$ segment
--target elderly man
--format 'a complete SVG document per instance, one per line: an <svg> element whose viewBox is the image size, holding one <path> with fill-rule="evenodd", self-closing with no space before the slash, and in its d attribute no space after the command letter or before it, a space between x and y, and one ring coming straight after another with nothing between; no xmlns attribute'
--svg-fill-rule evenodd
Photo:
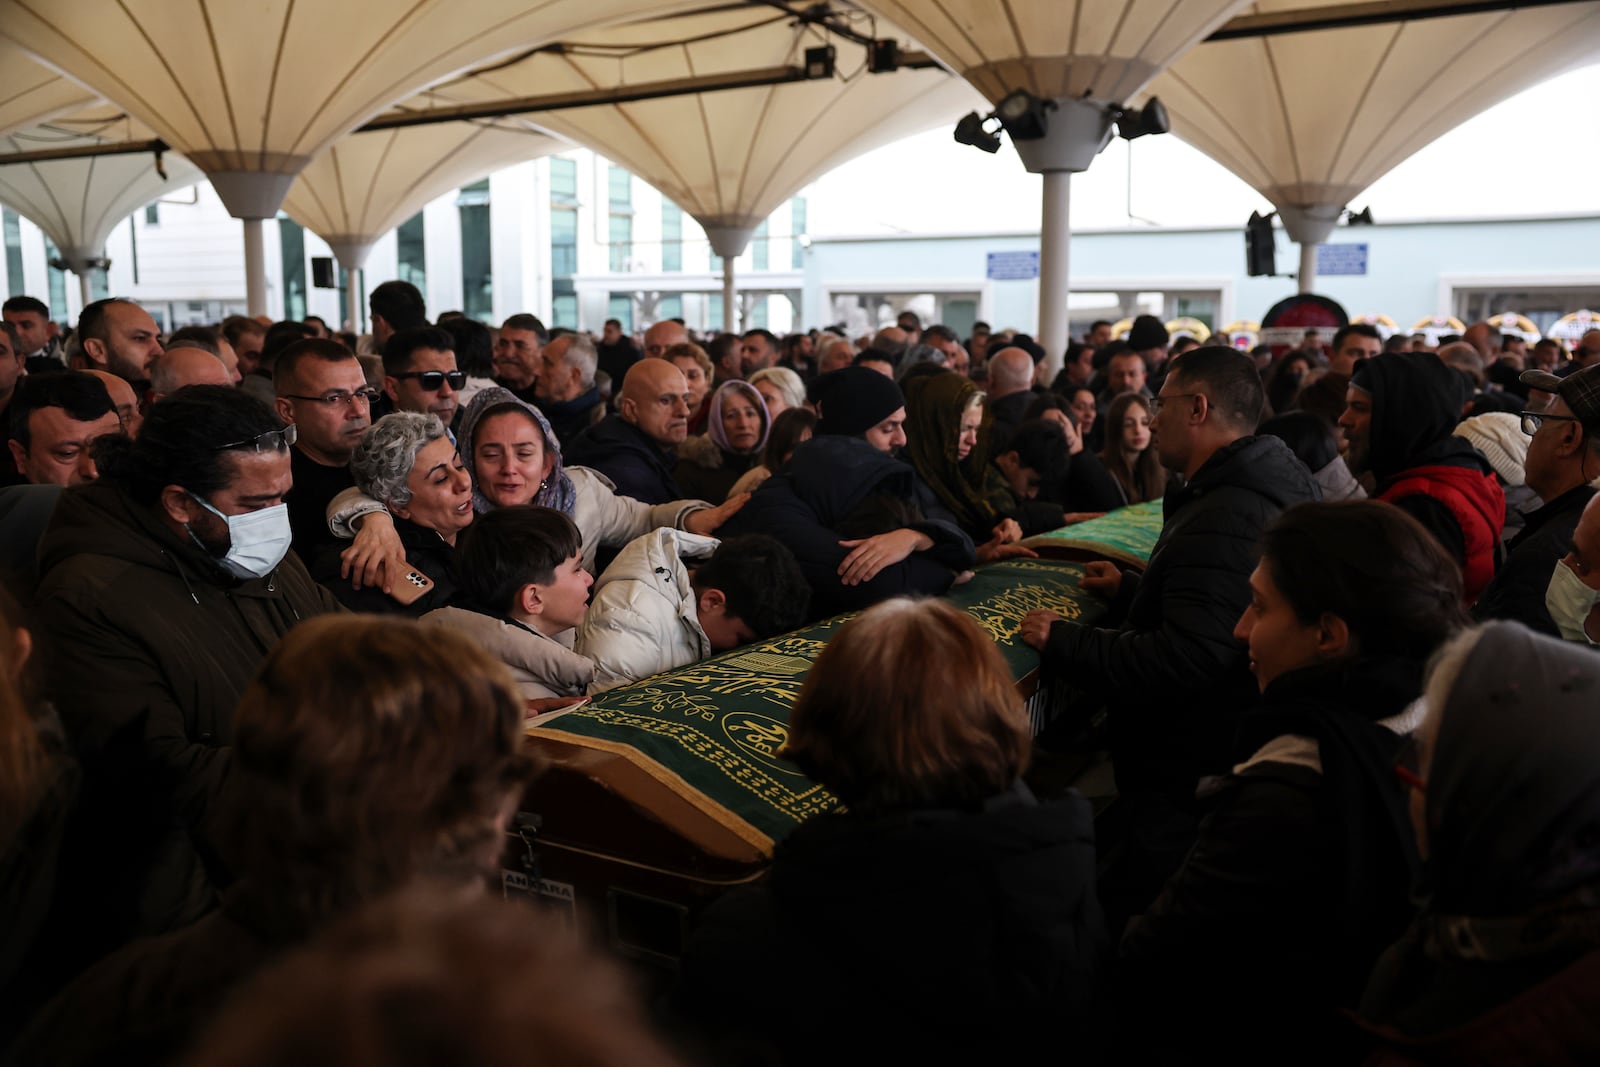
<svg viewBox="0 0 1600 1067"><path fill-rule="evenodd" d="M150 367L150 383L146 406L156 403L183 387L191 385L209 385L232 386L234 382L227 368L219 356L186 342L179 346L174 344L154 360Z"/></svg>
<svg viewBox="0 0 1600 1067"><path fill-rule="evenodd" d="M34 604L44 673L83 773L81 839L68 838L58 884L84 951L105 950L138 935L161 933L192 922L216 904L218 887L209 827L213 801L227 773L235 707L263 658L293 624L336 607L291 552L282 501L291 483L288 433L265 406L232 388L196 385L153 407L138 441L122 445L100 481L63 492L39 551L41 581Z"/></svg>
<svg viewBox="0 0 1600 1067"><path fill-rule="evenodd" d="M521 313L509 317L502 325L493 350L494 381L524 401L531 403L536 399L534 386L538 371L540 351L549 338L543 322L531 314Z"/></svg>
<svg viewBox="0 0 1600 1067"><path fill-rule="evenodd" d="M666 360L646 359L636 364L625 377L618 401L618 411L578 434L564 454L567 463L594 468L610 479L618 493L653 505L679 499L682 495L673 477L677 446L686 438L689 413L687 385L681 370Z"/></svg>
<svg viewBox="0 0 1600 1067"><path fill-rule="evenodd" d="M73 486L93 481L100 475L91 448L99 438L122 433L122 423L102 379L82 371L65 373L28 376L18 385L8 407L10 418L9 451L21 482Z"/></svg>
<svg viewBox="0 0 1600 1067"><path fill-rule="evenodd" d="M566 334L548 342L541 351L535 388L536 404L546 417L564 449L582 432L605 416L605 403L595 383L598 356L596 347L587 335Z"/></svg>
<svg viewBox="0 0 1600 1067"><path fill-rule="evenodd" d="M818 376L824 375L851 365L856 355L853 345L847 339L835 337L833 339L818 345Z"/></svg>
<svg viewBox="0 0 1600 1067"><path fill-rule="evenodd" d="M109 298L89 304L78 317L77 334L85 369L103 370L120 377L141 392L148 386L147 365L162 350L158 327L150 314L133 301L123 298Z"/></svg>
<svg viewBox="0 0 1600 1067"><path fill-rule="evenodd" d="M999 454L1015 429L1023 420L1024 413L1034 398L1031 388L1035 366L1029 353L1020 348L1008 347L995 352L989 360L987 387L989 406L994 421L990 433L991 457Z"/></svg>
<svg viewBox="0 0 1600 1067"><path fill-rule="evenodd" d="M108 372L92 369L85 372L101 380L113 402L122 429L129 437L137 437L143 418L139 401L131 385L121 378Z"/></svg>
<svg viewBox="0 0 1600 1067"><path fill-rule="evenodd" d="M1531 434L1524 466L1525 482L1545 504L1527 515L1523 529L1507 544L1507 557L1472 610L1477 619L1511 619L1552 637L1560 634L1547 600L1553 568L1571 549L1580 516L1597 491L1588 482L1600 474L1600 367L1593 367L1560 379L1547 372L1535 370L1522 373L1522 383L1552 395L1548 408L1523 413L1523 430Z"/></svg>
<svg viewBox="0 0 1600 1067"><path fill-rule="evenodd" d="M684 325L674 320L668 319L653 324L644 333L644 355L648 358L664 358L665 351L675 345L689 343L689 335ZM624 368L624 373L611 375L614 382L621 382L628 368Z"/></svg>
<svg viewBox="0 0 1600 1067"><path fill-rule="evenodd" d="M1546 601L1561 638L1600 647L1600 505L1592 498L1585 507L1574 531L1569 551L1556 565L1546 595Z"/></svg>
<svg viewBox="0 0 1600 1067"><path fill-rule="evenodd" d="M458 391L465 385L466 377L457 367L451 334L437 327L422 327L394 333L385 345L383 353L384 389L395 410L434 414L451 430L458 411Z"/></svg>

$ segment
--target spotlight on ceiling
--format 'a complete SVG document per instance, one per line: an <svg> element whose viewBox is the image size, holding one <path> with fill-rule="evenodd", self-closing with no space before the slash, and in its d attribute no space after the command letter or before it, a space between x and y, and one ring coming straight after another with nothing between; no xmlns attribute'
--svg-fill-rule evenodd
<svg viewBox="0 0 1600 1067"><path fill-rule="evenodd" d="M999 136L985 127L986 120L976 112L971 112L958 121L954 131L954 139L959 143L970 145L992 154L998 152L1001 142Z"/></svg>
<svg viewBox="0 0 1600 1067"><path fill-rule="evenodd" d="M1170 131L1170 123L1166 110L1157 97L1151 97L1141 109L1124 108L1117 111L1114 115L1119 135L1128 141L1150 134L1164 134Z"/></svg>
<svg viewBox="0 0 1600 1067"><path fill-rule="evenodd" d="M1000 101L993 114L1013 141L1043 139L1046 135L1048 124L1048 112L1056 109L1055 101L1042 99L1022 88L1009 93Z"/></svg>
<svg viewBox="0 0 1600 1067"><path fill-rule="evenodd" d="M1370 206L1359 211L1347 210L1345 218L1348 225L1353 226L1370 226L1374 224Z"/></svg>

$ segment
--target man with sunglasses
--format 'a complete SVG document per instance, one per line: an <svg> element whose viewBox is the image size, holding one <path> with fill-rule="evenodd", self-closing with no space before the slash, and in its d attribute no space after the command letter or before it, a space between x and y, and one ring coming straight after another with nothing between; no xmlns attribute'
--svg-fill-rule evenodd
<svg viewBox="0 0 1600 1067"><path fill-rule="evenodd" d="M441 328L425 327L399 331L389 338L383 349L384 389L393 411L407 411L435 415L453 434L459 409L457 392L465 385L466 377L457 367L452 336Z"/></svg>
<svg viewBox="0 0 1600 1067"><path fill-rule="evenodd" d="M359 359L344 345L333 340L307 339L291 345L279 356L274 377L276 414L286 423L296 427L298 436L291 452L293 487L284 499L288 507L293 546L302 559L314 559L317 552L333 540L325 515L332 498L355 484L347 464L372 421L372 404L380 395L367 385Z"/></svg>
<svg viewBox="0 0 1600 1067"><path fill-rule="evenodd" d="M304 618L339 609L332 596L315 584L292 550L283 500L291 485L290 447L296 435L259 402L231 387L198 385L183 388L150 408L138 439L113 438L96 449L102 478L63 492L39 549L40 584L34 602L44 677L82 770L81 839L68 834L58 884L75 944L52 946L52 958L64 965L115 947L134 936L164 932L193 921L216 904L218 871L207 819L227 773L235 707L262 660L288 630Z"/></svg>
<svg viewBox="0 0 1600 1067"><path fill-rule="evenodd" d="M1588 482L1600 475L1600 365L1561 378L1540 369L1523 372L1519 381L1536 391L1522 415L1522 431L1530 436L1524 467L1526 483L1544 504L1527 515L1523 529L1507 544L1508 556L1473 608L1477 620L1508 619L1550 636L1562 636L1546 600L1554 568L1567 555L1584 509L1597 492Z"/></svg>

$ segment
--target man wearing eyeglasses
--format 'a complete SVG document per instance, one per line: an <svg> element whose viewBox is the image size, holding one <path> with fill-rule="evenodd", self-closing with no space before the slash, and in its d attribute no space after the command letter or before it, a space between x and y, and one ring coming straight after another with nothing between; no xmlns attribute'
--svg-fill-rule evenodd
<svg viewBox="0 0 1600 1067"><path fill-rule="evenodd" d="M458 392L465 383L465 374L458 370L451 335L438 327L422 327L398 332L390 337L383 349L385 391L394 411L407 411L435 415L453 434L458 410Z"/></svg>
<svg viewBox="0 0 1600 1067"><path fill-rule="evenodd" d="M1551 393L1547 401L1529 403L1529 410L1522 413L1522 431L1530 436L1524 467L1526 483L1545 504L1527 515L1524 527L1507 545L1507 559L1475 605L1472 613L1478 620L1509 619L1551 636L1562 636L1546 600L1554 569L1569 552L1582 511L1597 492L1588 482L1600 475L1600 365L1572 373L1565 380L1543 370L1525 371L1519 379L1540 397Z"/></svg>
<svg viewBox="0 0 1600 1067"><path fill-rule="evenodd" d="M1470 605L1493 579L1505 514L1505 496L1488 461L1464 439L1452 436L1470 392L1467 380L1431 353L1379 356L1360 362L1347 388L1347 408L1338 421L1348 445L1347 464L1356 475L1370 472L1375 480L1373 498L1392 503L1419 520L1463 568L1464 588Z"/></svg>
<svg viewBox="0 0 1600 1067"><path fill-rule="evenodd" d="M138 439L98 450L101 479L63 491L39 550L40 583L34 604L44 676L84 776L80 800L83 837L67 837L57 889L84 953L103 952L135 936L162 933L193 921L217 904L208 820L227 775L235 707L261 662L287 630L303 619L340 608L291 552L283 498L291 484L289 447L294 435L265 405L231 387L191 385L151 407Z"/></svg>
<svg viewBox="0 0 1600 1067"><path fill-rule="evenodd" d="M360 362L345 345L332 340L309 339L293 344L279 356L274 377L277 415L286 423L297 427L298 436L290 454L294 486L286 496L294 549L304 559L315 558L315 553L334 540L325 517L327 507L334 497L355 484L347 464L371 422L371 407L378 394L367 386Z"/></svg>

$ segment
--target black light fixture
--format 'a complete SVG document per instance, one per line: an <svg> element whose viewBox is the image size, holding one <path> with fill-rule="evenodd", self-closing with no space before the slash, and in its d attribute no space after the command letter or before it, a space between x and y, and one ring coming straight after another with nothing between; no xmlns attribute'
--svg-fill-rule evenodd
<svg viewBox="0 0 1600 1067"><path fill-rule="evenodd" d="M811 48L804 51L804 63L806 78L810 80L830 79L834 76L836 51L831 45Z"/></svg>
<svg viewBox="0 0 1600 1067"><path fill-rule="evenodd" d="M973 111L959 120L954 131L954 140L959 143L974 146L990 154L997 153L1001 144L998 134L988 129L985 124L988 120Z"/></svg>
<svg viewBox="0 0 1600 1067"><path fill-rule="evenodd" d="M893 72L898 68L899 46L895 38L873 39L867 46L868 60L868 69L870 73L882 73Z"/></svg>
<svg viewBox="0 0 1600 1067"><path fill-rule="evenodd" d="M1347 210L1345 217L1347 224L1351 226L1370 226L1374 224L1370 206L1359 211Z"/></svg>
<svg viewBox="0 0 1600 1067"><path fill-rule="evenodd" d="M1048 125L1048 113L1057 107L1054 101L1042 99L1024 89L1018 89L1006 94L992 113L1013 141L1042 139L1046 136Z"/></svg>
<svg viewBox="0 0 1600 1067"><path fill-rule="evenodd" d="M1131 140L1150 134L1164 134L1170 131L1170 123L1166 110L1157 97L1151 97L1141 109L1122 109L1116 112L1115 117L1118 134L1126 140Z"/></svg>
<svg viewBox="0 0 1600 1067"><path fill-rule="evenodd" d="M1245 231L1247 260L1247 275L1252 277L1275 276L1275 238L1272 221L1274 214L1264 216L1254 211L1247 223Z"/></svg>

